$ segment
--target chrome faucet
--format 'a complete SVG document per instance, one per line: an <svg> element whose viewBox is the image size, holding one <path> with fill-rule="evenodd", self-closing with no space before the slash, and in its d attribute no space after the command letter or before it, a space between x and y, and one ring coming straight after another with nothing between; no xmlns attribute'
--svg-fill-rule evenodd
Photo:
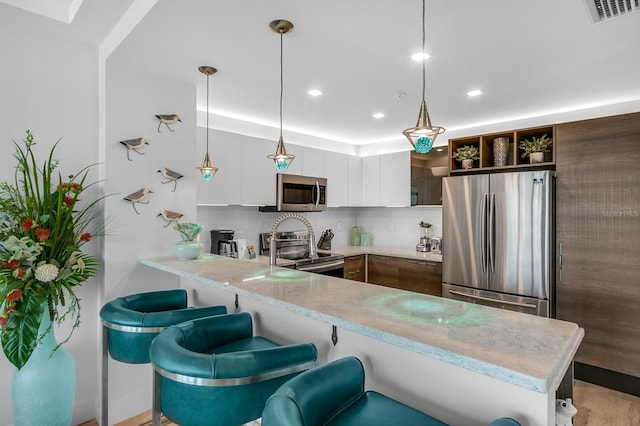
<svg viewBox="0 0 640 426"><path fill-rule="evenodd" d="M272 226L270 239L269 242L269 266L276 266L276 239L275 235L278 228L281 223L289 219L296 219L302 222L307 228L309 235L309 258L318 258L315 245L315 237L313 228L310 222L303 216L297 213L285 213L276 220Z"/></svg>

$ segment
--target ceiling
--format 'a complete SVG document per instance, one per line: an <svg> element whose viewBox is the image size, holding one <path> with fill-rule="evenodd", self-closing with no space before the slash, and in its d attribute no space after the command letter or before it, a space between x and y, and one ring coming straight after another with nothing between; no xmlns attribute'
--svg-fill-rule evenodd
<svg viewBox="0 0 640 426"><path fill-rule="evenodd" d="M29 0L25 3L35 5L28 11L9 6L14 0L1 0L0 13L9 12L28 22L37 22L39 28L93 44L103 44L114 27L130 19L135 8L149 13L139 13L138 22L110 54L109 61L198 86L198 109L205 110L205 77L197 70L200 65L213 65L219 72L211 78L210 108L214 113L211 122L214 128L278 140L280 37L268 28L269 21L280 18L292 21L296 28L284 37L284 141L331 150L340 146L353 153L400 150L410 146L400 132L416 123L421 94L421 65L409 57L421 49L421 2L417 0L239 0L230 1L184 0L58 0L62 9L78 8L75 17L67 24L38 10L37 4L48 4L50 0ZM637 110L640 99L640 13L632 13L595 25L583 0L463 0L457 1L427 0L426 49L430 56L426 64L426 98L433 124L447 128L436 144L445 144L448 137L551 123L602 115L602 111ZM305 93L315 87L325 93L314 98ZM478 97L468 97L466 93L474 88L484 92ZM381 120L371 117L376 111L386 114Z"/></svg>

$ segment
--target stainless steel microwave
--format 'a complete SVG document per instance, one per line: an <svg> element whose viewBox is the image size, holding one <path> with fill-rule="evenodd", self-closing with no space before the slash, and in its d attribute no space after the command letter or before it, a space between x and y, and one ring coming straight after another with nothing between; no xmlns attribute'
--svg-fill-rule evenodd
<svg viewBox="0 0 640 426"><path fill-rule="evenodd" d="M325 210L327 205L327 179L325 178L286 174L278 174L277 175L276 202L276 211L298 211L305 212Z"/></svg>

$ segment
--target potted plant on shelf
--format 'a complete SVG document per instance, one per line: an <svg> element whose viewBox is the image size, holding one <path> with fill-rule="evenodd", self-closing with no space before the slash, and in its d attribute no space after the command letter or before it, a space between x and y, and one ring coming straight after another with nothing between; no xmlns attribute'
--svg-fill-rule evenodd
<svg viewBox="0 0 640 426"><path fill-rule="evenodd" d="M526 139L520 142L519 148L523 151L522 158L526 158L528 155L531 164L538 163L542 163L544 160L544 153L549 152L549 148L553 141L545 134L539 138L534 136L531 140Z"/></svg>
<svg viewBox="0 0 640 426"><path fill-rule="evenodd" d="M93 184L85 184L90 165L64 180L62 174L54 172L60 162L53 157L57 142L53 146L44 162L37 161L33 150L35 143L32 133L27 129L24 149L16 143L15 157L18 163L15 174L15 183L0 182L0 339L5 356L17 369L14 375L12 386L14 420L19 424L71 424L75 395L75 366L72 356L61 347L80 324L80 300L73 289L97 274L98 259L82 251L82 246L103 231L103 222L100 218L98 204L103 197L90 201L81 200L85 190ZM59 344L54 336L52 324L70 320L72 326L67 336Z"/></svg>
<svg viewBox="0 0 640 426"><path fill-rule="evenodd" d="M198 258L201 254L203 250L203 244L197 241L199 235L203 228L201 224L189 222L177 222L174 227L175 230L179 232L181 240L180 242L174 244L172 248L174 255L181 260L190 260Z"/></svg>
<svg viewBox="0 0 640 426"><path fill-rule="evenodd" d="M473 168L473 161L479 159L479 151L477 147L473 145L465 145L461 147L458 147L452 156L456 160L460 161L463 169L469 169Z"/></svg>

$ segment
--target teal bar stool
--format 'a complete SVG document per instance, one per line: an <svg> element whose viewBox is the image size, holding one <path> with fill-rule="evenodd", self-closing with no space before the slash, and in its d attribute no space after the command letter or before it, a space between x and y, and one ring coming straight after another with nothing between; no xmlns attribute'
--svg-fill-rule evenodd
<svg viewBox="0 0 640 426"><path fill-rule="evenodd" d="M100 311L100 316L103 326L102 339L103 343L102 358L102 411L101 422L102 426L108 426L108 354L113 359L124 363L135 364L150 363L149 347L155 337L169 326L200 317L227 314L226 306L216 306L197 308L188 308L187 303L187 293L183 288L134 294L117 298L105 304Z"/></svg>
<svg viewBox="0 0 640 426"><path fill-rule="evenodd" d="M437 419L386 396L374 391L364 391L364 370L360 361L354 357L346 357L312 369L300 374L283 385L267 400L262 417L262 426L380 426L448 426ZM491 426L520 426L512 419L500 419L491 423Z"/></svg>
<svg viewBox="0 0 640 426"><path fill-rule="evenodd" d="M182 426L236 426L258 419L261 415L266 401L275 390L289 379L315 365L317 350L314 344L294 344L281 346L262 337L254 336L251 314L245 312L191 320L171 327L164 331L152 342L149 352L154 371L153 426L160 426L160 415Z"/></svg>

